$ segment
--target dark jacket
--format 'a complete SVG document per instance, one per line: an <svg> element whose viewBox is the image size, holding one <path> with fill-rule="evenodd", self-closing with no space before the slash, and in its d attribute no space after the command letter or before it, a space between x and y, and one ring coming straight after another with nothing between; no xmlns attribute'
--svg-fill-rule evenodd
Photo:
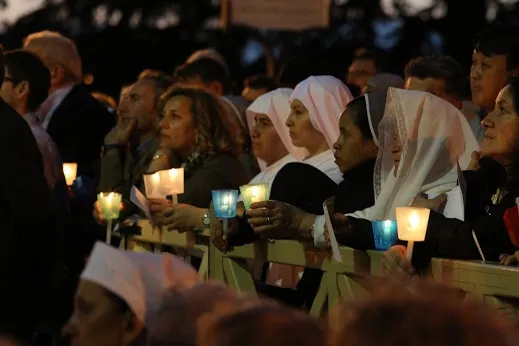
<svg viewBox="0 0 519 346"><path fill-rule="evenodd" d="M323 215L323 202L330 197L335 196L335 204L334 208L336 212L347 213L364 209L374 204L373 175L375 160L369 160L343 174L344 180L338 185L325 174L316 168L304 163L290 163L284 166L277 174L272 185L270 199L290 204L306 212L318 215ZM229 239L230 245L235 246L252 242L258 238L252 230L246 220L239 220L240 232L234 233Z"/></svg>
<svg viewBox="0 0 519 346"><path fill-rule="evenodd" d="M97 170L102 146L105 136L115 124L115 118L108 110L89 94L85 87L76 84L53 113L47 128L47 131L57 146L63 162L73 162L78 164L78 176L84 175L92 178L96 178L98 174Z"/></svg>
<svg viewBox="0 0 519 346"><path fill-rule="evenodd" d="M227 189L236 189L250 181L251 177L247 174L245 169L238 158L234 156L226 154L218 154L211 157L201 166L185 171L185 178L184 193L178 196L179 203L183 203L195 206L201 208L209 208L212 198L212 190Z"/></svg>
<svg viewBox="0 0 519 346"><path fill-rule="evenodd" d="M46 300L54 269L60 249L59 235L54 224L50 191L44 175L42 158L34 137L26 121L0 98L0 148L4 164L0 170L0 210L2 249L0 253L0 326L16 333L23 329L30 329L38 315L40 303Z"/></svg>

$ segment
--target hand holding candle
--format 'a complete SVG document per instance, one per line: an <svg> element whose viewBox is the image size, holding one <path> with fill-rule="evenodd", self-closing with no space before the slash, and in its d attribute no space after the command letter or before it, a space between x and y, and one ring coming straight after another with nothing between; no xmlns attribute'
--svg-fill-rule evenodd
<svg viewBox="0 0 519 346"><path fill-rule="evenodd" d="M109 245L111 241L112 220L119 218L122 196L118 193L113 192L109 193L98 193L98 200L102 215L103 215L103 219L107 221L107 228L106 241Z"/></svg>
<svg viewBox="0 0 519 346"><path fill-rule="evenodd" d="M414 243L416 241L420 242L425 240L430 210L425 208L405 207L400 207L396 209L398 236L399 240L408 241L407 254L407 259L411 261Z"/></svg>
<svg viewBox="0 0 519 346"><path fill-rule="evenodd" d="M65 178L67 186L72 186L77 176L77 164L75 163L63 163L63 171Z"/></svg>
<svg viewBox="0 0 519 346"><path fill-rule="evenodd" d="M244 185L240 187L240 191L243 199L244 205L246 210L249 210L251 204L268 200L270 193L270 189L268 184L258 184L256 185Z"/></svg>

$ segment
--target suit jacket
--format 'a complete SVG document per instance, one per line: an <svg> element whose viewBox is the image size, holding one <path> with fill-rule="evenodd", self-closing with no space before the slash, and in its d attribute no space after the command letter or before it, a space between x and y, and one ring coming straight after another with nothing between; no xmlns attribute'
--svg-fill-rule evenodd
<svg viewBox="0 0 519 346"><path fill-rule="evenodd" d="M59 239L52 215L50 191L44 175L43 162L35 139L26 121L0 98L0 148L3 164L0 170L0 238L3 245L0 254L0 324L16 333L19 328L30 328L38 310L34 304L45 301L44 295L49 292L44 288L49 286L60 244Z"/></svg>
<svg viewBox="0 0 519 346"><path fill-rule="evenodd" d="M115 124L114 116L107 109L91 96L84 86L75 85L53 113L47 128L47 131L56 144L61 156L63 162L74 162L78 164L78 176L84 175L96 179L101 149L105 136L108 132Z"/></svg>

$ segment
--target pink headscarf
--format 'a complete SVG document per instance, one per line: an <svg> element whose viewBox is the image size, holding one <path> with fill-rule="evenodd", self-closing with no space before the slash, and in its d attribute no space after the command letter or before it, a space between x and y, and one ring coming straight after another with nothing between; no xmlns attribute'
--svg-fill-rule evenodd
<svg viewBox="0 0 519 346"><path fill-rule="evenodd" d="M339 126L338 124L341 112L350 101L354 99L347 86L337 78L330 76L311 76L297 85L290 97L291 102L295 99L299 100L309 112L310 117L313 127L324 135L330 149L332 149L334 144L339 136Z"/></svg>

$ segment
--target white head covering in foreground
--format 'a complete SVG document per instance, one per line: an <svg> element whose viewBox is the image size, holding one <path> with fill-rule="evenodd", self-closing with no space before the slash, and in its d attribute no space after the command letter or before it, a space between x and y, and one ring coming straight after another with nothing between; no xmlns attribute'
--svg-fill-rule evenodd
<svg viewBox="0 0 519 346"><path fill-rule="evenodd" d="M341 112L345 107L353 98L351 93L347 86L337 78L330 76L311 76L297 85L290 97L290 101L297 99L303 104L308 111L313 126L324 135L330 149L332 149L335 142L339 136L339 126L338 124Z"/></svg>
<svg viewBox="0 0 519 346"><path fill-rule="evenodd" d="M150 313L159 308L161 293L168 288L190 286L198 282L198 274L192 267L174 256L169 254L141 253L119 250L98 241L94 247L87 264L80 278L97 284L123 299L141 321L145 322Z"/></svg>
<svg viewBox="0 0 519 346"><path fill-rule="evenodd" d="M449 191L457 186L458 178L457 161L463 171L470 163L472 151L479 150L478 143L467 121L461 112L448 102L436 96L426 92L390 88L388 92L385 115L379 127L380 146L374 176L375 206L348 215L369 220L395 219L396 207L408 206L418 194L425 193L432 196ZM396 177L394 175L394 164L391 149L394 141L395 131L398 131L402 146L402 153Z"/></svg>

